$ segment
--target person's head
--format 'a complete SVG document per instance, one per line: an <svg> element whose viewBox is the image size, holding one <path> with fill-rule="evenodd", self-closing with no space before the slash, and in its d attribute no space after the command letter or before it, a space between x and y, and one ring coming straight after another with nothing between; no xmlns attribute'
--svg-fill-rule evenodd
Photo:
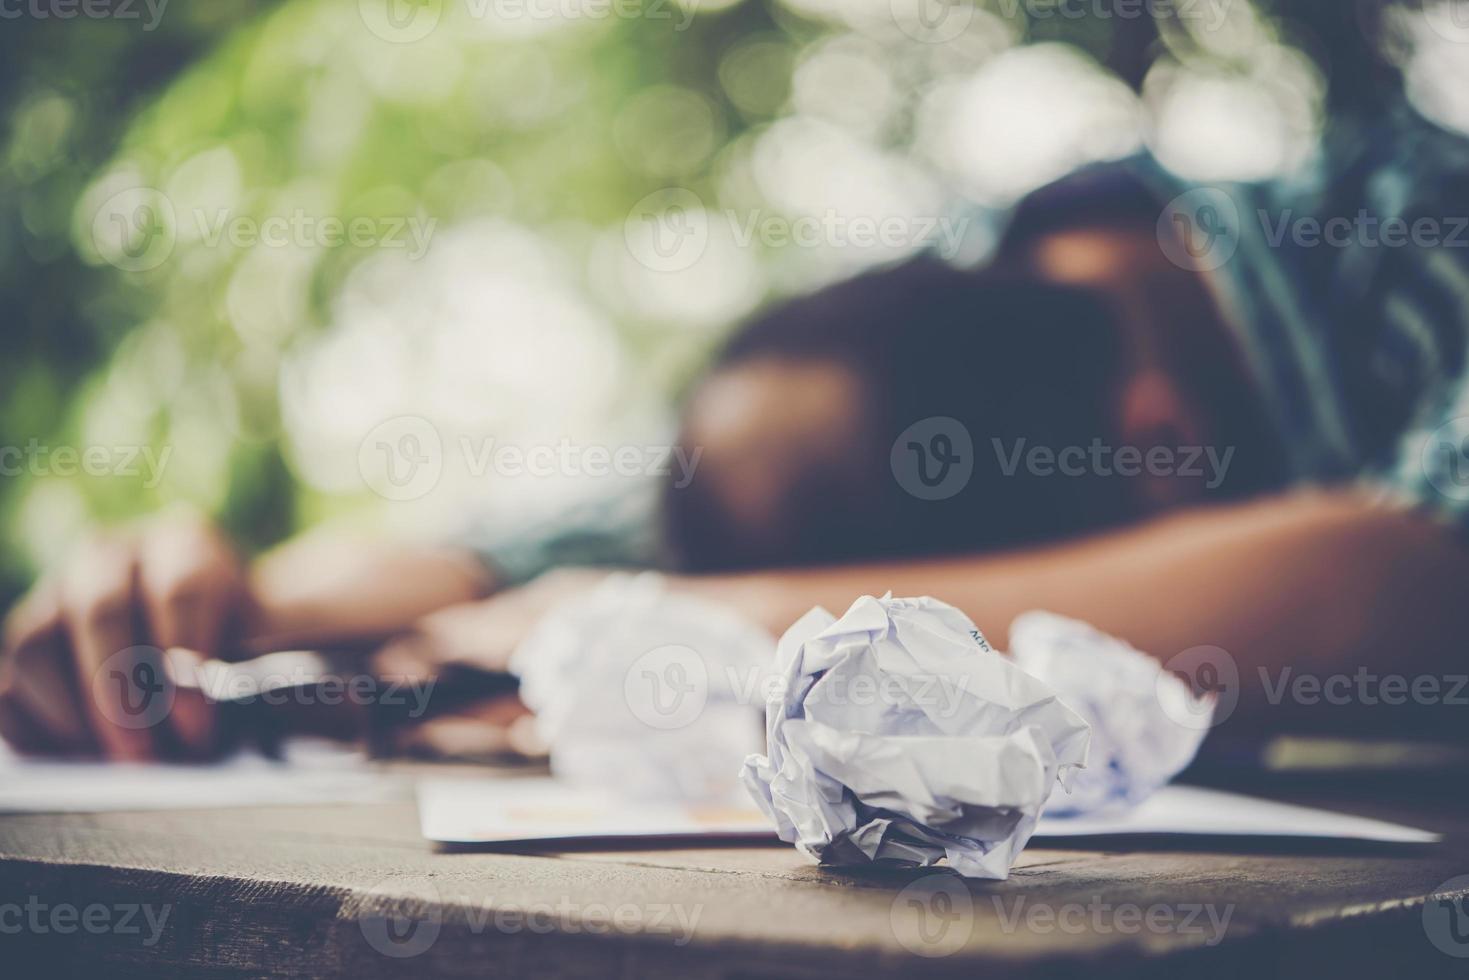
<svg viewBox="0 0 1469 980"><path fill-rule="evenodd" d="M1189 419L1196 411L1165 377L1137 370L1129 336L1111 305L1095 291L1060 285L1021 272L959 270L923 257L891 269L864 275L774 307L739 330L687 399L680 441L703 454L691 483L664 494L665 534L678 566L696 570L826 562L1016 547L1116 525L1159 509L1158 479L1177 484L1166 491L1168 501L1234 493L1239 484L1209 469L1208 460L1180 460L1179 429L1156 412L1170 404ZM1117 474L1135 464L1117 454L1125 446L1143 455L1166 438L1175 470L1188 461L1201 474L1158 477L1142 462L1137 477Z"/></svg>

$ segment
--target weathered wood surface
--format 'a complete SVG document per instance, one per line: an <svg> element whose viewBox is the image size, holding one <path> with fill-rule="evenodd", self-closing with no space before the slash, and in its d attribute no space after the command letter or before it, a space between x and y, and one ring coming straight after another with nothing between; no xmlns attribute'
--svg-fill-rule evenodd
<svg viewBox="0 0 1469 980"><path fill-rule="evenodd" d="M1129 976L1467 976L1469 961L1441 952L1432 938L1469 957L1469 914L1456 933L1424 924L1424 903L1446 880L1469 872L1469 813L1446 799L1394 805L1367 798L1342 809L1412 822L1451 834L1445 845L1424 848L1287 845L1094 842L1074 849L1031 848L1007 882L968 882L941 872L839 872L817 868L786 847L635 849L506 854L439 853L419 839L412 803L187 812L0 817L0 977L668 977ZM44 924L50 909L107 907L108 927L62 933ZM43 928L7 929L6 904L42 908ZM142 912L123 930L119 908L138 906L169 917L155 930Z"/></svg>

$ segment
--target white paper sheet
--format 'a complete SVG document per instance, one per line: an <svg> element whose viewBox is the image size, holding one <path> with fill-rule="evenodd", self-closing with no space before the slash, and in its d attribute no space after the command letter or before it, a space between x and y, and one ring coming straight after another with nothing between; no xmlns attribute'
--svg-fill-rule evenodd
<svg viewBox="0 0 1469 980"><path fill-rule="evenodd" d="M1257 836L1345 839L1399 843L1431 843L1441 840L1443 835L1393 823L1318 808L1306 807L1200 787L1168 785L1132 809L1118 813L1100 812L1078 816L1042 818L1037 837L1170 834Z"/></svg>
<svg viewBox="0 0 1469 980"><path fill-rule="evenodd" d="M754 810L631 803L607 793L577 789L546 778L499 780L425 780L418 785L421 831L427 839L442 843L475 844L632 838L684 838L777 840L766 816ZM1076 818L1042 817L1035 838L1055 838L1096 835L1142 835L1165 834L1327 838L1402 843L1429 843L1442 839L1438 834L1406 826L1321 809L1296 806L1217 790L1175 785L1162 788L1145 803L1129 811Z"/></svg>
<svg viewBox="0 0 1469 980"><path fill-rule="evenodd" d="M0 743L0 813L138 811L382 801L411 795L412 784L372 769L359 754L315 743L297 741L289 744L285 761L275 762L247 753L211 766L34 761L17 758Z"/></svg>

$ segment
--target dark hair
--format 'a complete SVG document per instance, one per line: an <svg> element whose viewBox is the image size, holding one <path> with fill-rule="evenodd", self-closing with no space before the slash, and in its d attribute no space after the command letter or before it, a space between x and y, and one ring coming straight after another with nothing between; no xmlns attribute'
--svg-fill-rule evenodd
<svg viewBox="0 0 1469 980"><path fill-rule="evenodd" d="M1124 163L1102 163L1081 168L1030 193L1010 212L999 251L1002 255L1016 252L1032 242L1055 232L1082 227L1154 226L1166 198Z"/></svg>
<svg viewBox="0 0 1469 980"><path fill-rule="evenodd" d="M777 554L749 554L727 531L713 496L697 474L687 488L667 490L664 502L665 531L677 565L696 570L755 564L793 564L1003 548L1098 528L1127 518L1128 507L1120 481L1038 476L1012 464L1017 448L1086 446L1115 432L1113 409L1120 362L1120 337L1108 307L1089 291L959 269L927 256L881 272L870 273L773 307L735 332L716 361L714 373L761 360L826 362L844 365L861 382L865 404L860 473L807 472L789 492L790 533ZM972 474L961 490L943 499L921 499L906 489L899 472L911 447L894 443L910 426L930 418L952 418L971 443Z"/></svg>

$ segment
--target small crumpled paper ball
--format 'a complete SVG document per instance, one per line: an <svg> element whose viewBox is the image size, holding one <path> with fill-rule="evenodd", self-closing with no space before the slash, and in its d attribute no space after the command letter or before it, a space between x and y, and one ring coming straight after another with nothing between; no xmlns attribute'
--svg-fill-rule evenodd
<svg viewBox="0 0 1469 980"><path fill-rule="evenodd" d="M1093 729L1088 769L1078 774L1068 795L1058 794L1047 808L1048 815L1074 815L1113 806L1134 806L1170 781L1193 760L1208 730L1207 720L1213 709L1210 695L1196 696L1188 683L1163 669L1156 660L1084 622L1042 611L1032 611L1015 618L1010 630L1010 654L1023 670L1052 687Z"/></svg>
<svg viewBox="0 0 1469 980"><path fill-rule="evenodd" d="M779 836L823 864L879 863L926 867L944 858L964 876L1003 879L1030 837L1054 786L1087 761L1088 726L1044 685L993 650L973 623L957 609L933 599L863 596L838 620L818 607L796 623L778 643L776 679L767 702L767 754L747 758L742 776L752 796L776 825Z"/></svg>
<svg viewBox="0 0 1469 980"><path fill-rule="evenodd" d="M588 594L566 602L548 612L514 652L509 669L520 678L520 697L535 714L535 733L549 749L551 771L560 780L643 799L731 803L742 799L737 770L743 758L760 745L760 699L767 683L775 641L768 632L719 602L669 593L662 577L654 573L611 575Z"/></svg>

